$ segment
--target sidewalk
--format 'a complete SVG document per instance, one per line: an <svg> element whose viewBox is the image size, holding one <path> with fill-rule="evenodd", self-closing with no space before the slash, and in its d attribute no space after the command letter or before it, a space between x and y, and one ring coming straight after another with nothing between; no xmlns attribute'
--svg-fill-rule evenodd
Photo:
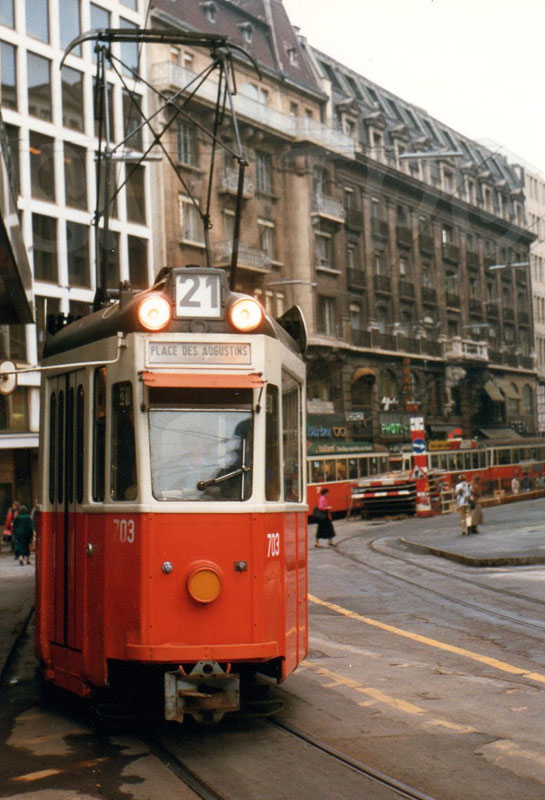
<svg viewBox="0 0 545 800"><path fill-rule="evenodd" d="M535 564L545 564L545 499L539 498L506 505L483 508L484 520L477 535L462 536L458 514L452 513L422 520L421 528L399 538L402 544L414 552L430 554L470 566L479 567L520 566Z"/></svg>
<svg viewBox="0 0 545 800"><path fill-rule="evenodd" d="M12 553L7 551L5 543L0 554L0 673L4 670L8 656L17 638L23 630L26 621L34 605L35 565L35 554L31 553L32 564L22 566L14 558Z"/></svg>

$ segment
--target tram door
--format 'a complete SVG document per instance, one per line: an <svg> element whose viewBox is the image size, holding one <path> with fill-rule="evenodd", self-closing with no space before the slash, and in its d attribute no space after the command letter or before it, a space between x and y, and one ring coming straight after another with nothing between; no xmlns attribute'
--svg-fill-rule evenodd
<svg viewBox="0 0 545 800"><path fill-rule="evenodd" d="M82 646L85 552L85 534L83 516L77 512L83 502L84 482L84 472L85 372L79 371L59 376L50 382L50 500L53 505L53 553L54 627L56 644L75 650L81 650Z"/></svg>

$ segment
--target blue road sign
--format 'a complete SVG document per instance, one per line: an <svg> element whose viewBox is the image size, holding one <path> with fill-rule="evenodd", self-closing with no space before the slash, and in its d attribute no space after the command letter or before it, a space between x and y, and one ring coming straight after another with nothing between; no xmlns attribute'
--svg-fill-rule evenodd
<svg viewBox="0 0 545 800"><path fill-rule="evenodd" d="M412 446L413 452L418 454L426 452L427 448L426 441L423 439L418 439L418 438L412 441Z"/></svg>

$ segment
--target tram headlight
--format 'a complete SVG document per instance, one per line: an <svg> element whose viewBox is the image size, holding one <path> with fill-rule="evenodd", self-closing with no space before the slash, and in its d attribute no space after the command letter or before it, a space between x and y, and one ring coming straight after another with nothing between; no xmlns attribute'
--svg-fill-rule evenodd
<svg viewBox="0 0 545 800"><path fill-rule="evenodd" d="M251 298L240 298L231 305L228 312L231 325L236 329L242 332L249 332L254 330L262 323L264 316L263 309L259 302Z"/></svg>
<svg viewBox="0 0 545 800"><path fill-rule="evenodd" d="M206 567L199 567L192 571L187 580L187 589L192 598L198 602L204 604L212 602L218 598L222 590L222 580L218 571L208 566Z"/></svg>
<svg viewBox="0 0 545 800"><path fill-rule="evenodd" d="M168 300L162 295L152 295L147 296L139 305L137 313L140 324L147 329L153 331L158 331L164 328L172 320L172 307Z"/></svg>

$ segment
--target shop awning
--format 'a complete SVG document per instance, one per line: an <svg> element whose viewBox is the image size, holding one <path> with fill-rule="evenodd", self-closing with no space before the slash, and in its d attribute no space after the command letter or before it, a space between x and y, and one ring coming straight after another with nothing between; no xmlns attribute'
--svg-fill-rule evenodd
<svg viewBox="0 0 545 800"><path fill-rule="evenodd" d="M491 400L495 402L504 402L505 399L501 392L496 384L489 380L484 386L484 390L488 395Z"/></svg>
<svg viewBox="0 0 545 800"><path fill-rule="evenodd" d="M376 377L376 372L372 369L368 367L361 367L356 369L351 378L351 383L353 384L361 378L364 377Z"/></svg>
<svg viewBox="0 0 545 800"><path fill-rule="evenodd" d="M497 383L500 387L506 398L511 399L520 400L520 395L517 387L513 384L512 384L507 380L501 379L497 379Z"/></svg>
<svg viewBox="0 0 545 800"><path fill-rule="evenodd" d="M146 385L154 387L173 388L247 388L251 389L263 387L264 383L261 377L256 373L245 374L191 373L172 373L143 371L142 379Z"/></svg>
<svg viewBox="0 0 545 800"><path fill-rule="evenodd" d="M492 439L512 439L523 438L518 432L511 428L503 427L499 427L495 428L481 428L479 432L486 437Z"/></svg>

